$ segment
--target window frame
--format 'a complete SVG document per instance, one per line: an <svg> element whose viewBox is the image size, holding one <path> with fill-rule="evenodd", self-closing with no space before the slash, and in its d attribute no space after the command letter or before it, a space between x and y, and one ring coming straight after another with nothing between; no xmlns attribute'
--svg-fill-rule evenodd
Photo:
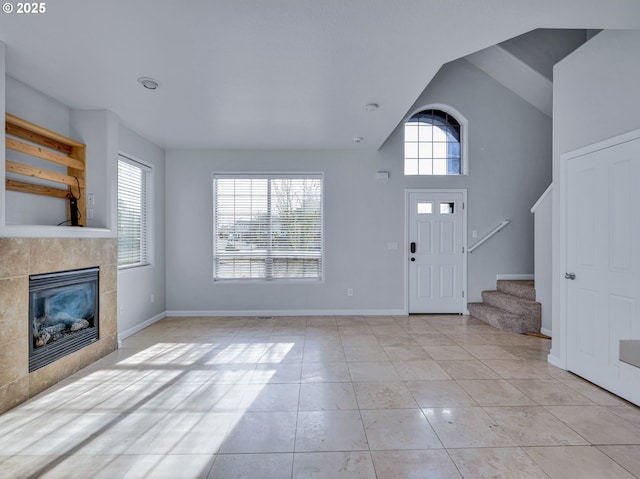
<svg viewBox="0 0 640 479"><path fill-rule="evenodd" d="M420 107L410 113L406 117L402 123L402 128L403 140L402 144L403 150L403 175L406 177L433 177L437 178L469 176L468 136L468 120L457 110L449 105L438 103L431 103ZM460 175L454 175L417 174L408 174L404 173L405 167L404 149L405 145L404 128L407 122L415 115L426 110L439 110L453 117L460 124Z"/></svg>
<svg viewBox="0 0 640 479"><path fill-rule="evenodd" d="M118 241L118 256L117 267L119 271L132 270L132 269L148 267L153 265L154 257L153 228L153 200L154 190L153 186L154 170L152 166L141 160L131 155L120 152L117 159L117 168L116 207L116 229ZM120 198L120 174L119 170L120 162L122 162L139 169L143 173L144 189L143 196L144 194L144 243L145 247L141 249L141 262L133 263L120 264L120 217L117 204L118 205Z"/></svg>
<svg viewBox="0 0 640 479"><path fill-rule="evenodd" d="M325 250L324 246L325 238L324 193L324 172L280 172L276 173L250 172L231 173L227 172L214 172L211 177L212 191L212 248L212 283L270 283L274 284L281 283L307 283L320 284L325 282ZM217 197L216 182L218 178L239 179L313 179L320 180L320 226L321 232L319 256L320 262L319 277L300 277L290 278L266 277L228 278L220 278L216 277L217 242L219 241L219 236L217 231L216 204Z"/></svg>

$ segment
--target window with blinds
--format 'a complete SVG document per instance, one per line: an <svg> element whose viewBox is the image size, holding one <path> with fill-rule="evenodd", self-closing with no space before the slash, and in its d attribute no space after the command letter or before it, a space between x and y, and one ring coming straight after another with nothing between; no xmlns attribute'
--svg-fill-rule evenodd
<svg viewBox="0 0 640 479"><path fill-rule="evenodd" d="M245 279L278 280L295 279L322 280L322 245L323 229L322 206L323 182L322 175L213 175L214 204L214 253L213 276L215 280L241 280Z"/></svg>
<svg viewBox="0 0 640 479"><path fill-rule="evenodd" d="M123 268L139 266L150 264L150 229L149 212L151 168L128 158L120 156L118 162L118 188L117 211L118 241L118 267Z"/></svg>

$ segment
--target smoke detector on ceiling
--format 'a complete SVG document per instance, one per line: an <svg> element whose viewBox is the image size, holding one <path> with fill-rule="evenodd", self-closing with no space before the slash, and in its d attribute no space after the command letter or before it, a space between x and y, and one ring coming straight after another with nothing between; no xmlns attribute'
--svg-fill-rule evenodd
<svg viewBox="0 0 640 479"><path fill-rule="evenodd" d="M158 81L152 78L148 77L141 77L136 80L146 89L151 90L155 90L159 88L160 84Z"/></svg>

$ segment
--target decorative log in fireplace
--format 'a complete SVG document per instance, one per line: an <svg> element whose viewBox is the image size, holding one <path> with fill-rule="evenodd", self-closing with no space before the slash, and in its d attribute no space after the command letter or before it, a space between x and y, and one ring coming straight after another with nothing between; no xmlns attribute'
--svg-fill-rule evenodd
<svg viewBox="0 0 640 479"><path fill-rule="evenodd" d="M98 339L99 297L99 268L87 269L29 276L29 329L30 333L29 360L29 372L34 371L90 344Z"/></svg>

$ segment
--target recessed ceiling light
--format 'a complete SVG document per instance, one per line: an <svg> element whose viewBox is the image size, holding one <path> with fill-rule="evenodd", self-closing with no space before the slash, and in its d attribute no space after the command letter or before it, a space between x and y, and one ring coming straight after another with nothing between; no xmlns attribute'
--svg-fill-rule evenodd
<svg viewBox="0 0 640 479"><path fill-rule="evenodd" d="M370 103L366 105L364 107L366 111L371 112L375 111L380 108L378 103Z"/></svg>
<svg viewBox="0 0 640 479"><path fill-rule="evenodd" d="M141 77L136 80L144 87L144 88L150 90L154 90L158 89L160 85L158 81L152 78L148 77Z"/></svg>

